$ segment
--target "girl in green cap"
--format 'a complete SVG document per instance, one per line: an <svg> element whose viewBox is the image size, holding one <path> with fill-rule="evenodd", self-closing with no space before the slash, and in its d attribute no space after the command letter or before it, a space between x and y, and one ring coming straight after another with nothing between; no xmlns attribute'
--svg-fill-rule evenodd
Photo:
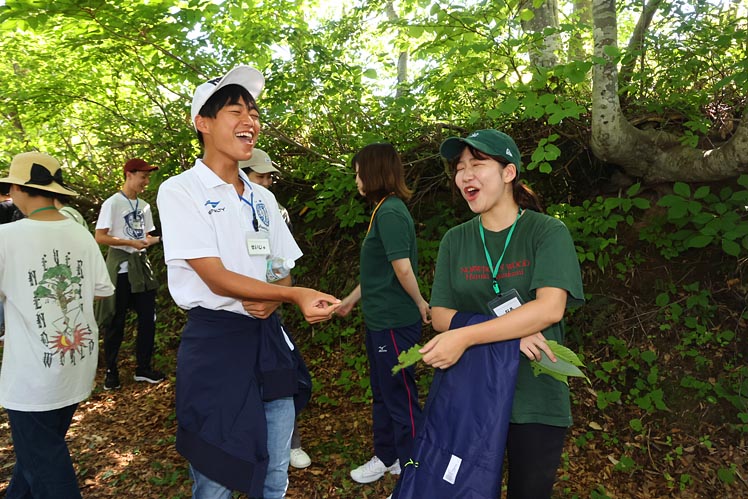
<svg viewBox="0 0 748 499"><path fill-rule="evenodd" d="M507 134L494 130L479 130L463 138L451 137L442 144L440 151L451 167L456 186L476 217L449 230L441 240L431 298L433 329L441 332L421 349L424 361L433 367L445 370L456 364L469 347L519 338L520 358L506 445L508 461L508 499L541 499L550 497L567 429L572 424L568 386L548 375L534 376L530 362L540 359L543 353L555 361L546 340L564 341L564 313L568 307L582 304L584 300L580 270L574 244L566 227L560 220L544 214L537 196L519 180L521 158L515 142ZM486 315L486 321L450 330L450 325L458 312ZM486 370L498 369L502 366L485 366Z"/></svg>

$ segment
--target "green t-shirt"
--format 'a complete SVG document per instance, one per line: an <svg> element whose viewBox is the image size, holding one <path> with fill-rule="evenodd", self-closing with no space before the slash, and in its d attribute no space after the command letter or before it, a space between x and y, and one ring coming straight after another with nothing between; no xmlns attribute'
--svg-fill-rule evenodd
<svg viewBox="0 0 748 499"><path fill-rule="evenodd" d="M417 271L417 247L414 224L411 215L402 200L394 196L390 196L380 206L376 213L370 230L364 239L360 254L360 277L362 310L367 328L378 331L410 325L420 321L420 313L416 305L398 281L391 263L395 259L409 258L415 274Z"/></svg>
<svg viewBox="0 0 748 499"><path fill-rule="evenodd" d="M580 269L574 245L567 228L559 219L525 209L518 221L497 275L497 281L502 292L515 288L525 303L534 299L536 290L543 287L553 287L568 290L567 307L581 305L584 301ZM492 285L492 278L479 232L479 216L449 230L441 240L431 298L431 307L443 307L459 311L492 315L487 303L496 297ZM572 424L568 386L547 375L533 376L530 360L521 355L512 413L512 423L537 423L566 427ZM508 228L499 232L485 231L486 246L495 265L500 256L509 232ZM564 343L564 321L546 328L543 332L546 339Z"/></svg>

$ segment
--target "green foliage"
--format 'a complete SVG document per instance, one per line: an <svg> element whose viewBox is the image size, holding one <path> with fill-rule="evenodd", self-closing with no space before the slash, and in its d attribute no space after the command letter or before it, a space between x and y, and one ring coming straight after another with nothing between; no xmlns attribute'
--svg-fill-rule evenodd
<svg viewBox="0 0 748 499"><path fill-rule="evenodd" d="M712 192L712 187L705 185L692 190L690 185L678 182L673 186L673 194L664 195L656 205L667 209L666 216L655 219L640 233L641 239L654 244L666 258L672 258L681 254L688 249L701 249L711 245L718 245L727 254L736 257L740 257L748 253L748 181L748 175L742 175L737 182L739 187L735 190L728 186L722 188L717 192Z"/></svg>
<svg viewBox="0 0 748 499"><path fill-rule="evenodd" d="M549 206L547 211L551 215L561 219L568 228L577 247L577 252L580 263L589 262L596 264L601 271L606 271L614 257L620 254L622 247L618 243L618 236L620 232L620 225L632 226L634 222L635 210L647 210L650 205L649 201L640 197L636 197L640 189L640 184L634 184L627 191L625 196L610 197L606 198L599 196L592 200L586 200L579 206L573 206L565 203Z"/></svg>

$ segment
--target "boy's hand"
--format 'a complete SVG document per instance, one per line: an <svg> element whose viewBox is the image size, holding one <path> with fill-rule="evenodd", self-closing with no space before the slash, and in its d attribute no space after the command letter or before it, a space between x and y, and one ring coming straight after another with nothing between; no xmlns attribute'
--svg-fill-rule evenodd
<svg viewBox="0 0 748 499"><path fill-rule="evenodd" d="M242 302L243 309L254 317L260 319L266 319L282 304L280 302L254 301L244 300Z"/></svg>
<svg viewBox="0 0 748 499"><path fill-rule="evenodd" d="M330 319L340 303L340 300L331 295L308 288L296 287L296 296L294 301L300 309L306 321L311 324L324 321Z"/></svg>

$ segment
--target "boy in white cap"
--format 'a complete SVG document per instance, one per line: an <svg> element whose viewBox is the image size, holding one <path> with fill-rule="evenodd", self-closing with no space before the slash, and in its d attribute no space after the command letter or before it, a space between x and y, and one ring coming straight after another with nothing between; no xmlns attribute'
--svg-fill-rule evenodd
<svg viewBox="0 0 748 499"><path fill-rule="evenodd" d="M169 178L160 187L157 200L162 225L170 293L177 304L188 311L188 319L181 338L177 361L176 409L178 424L176 448L190 463L194 499L230 498L233 490L242 491L252 498L277 499L285 497L291 436L295 414L292 395L298 390L294 349L274 312L281 302L296 303L309 323L328 320L339 303L335 297L312 289L290 286L290 275L280 285L267 283L267 262L269 255L295 260L302 255L280 215L274 196L266 188L250 183L237 162L249 159L260 131L259 116L255 100L265 84L262 74L250 66L238 66L223 76L196 87L190 116L205 153L190 170Z"/></svg>
<svg viewBox="0 0 748 499"><path fill-rule="evenodd" d="M98 246L89 232L76 222L59 213L53 201L77 195L64 185L59 163L53 157L37 152L28 152L13 157L8 177L0 178L0 184L10 184L10 193L15 204L28 218L0 226L0 299L4 300L7 325L2 367L0 371L0 404L7 410L13 441L16 463L6 494L9 499L22 497L72 499L81 498L65 437L78 403L91 394L98 358L98 331L93 311L94 299L111 295L114 291Z"/></svg>

